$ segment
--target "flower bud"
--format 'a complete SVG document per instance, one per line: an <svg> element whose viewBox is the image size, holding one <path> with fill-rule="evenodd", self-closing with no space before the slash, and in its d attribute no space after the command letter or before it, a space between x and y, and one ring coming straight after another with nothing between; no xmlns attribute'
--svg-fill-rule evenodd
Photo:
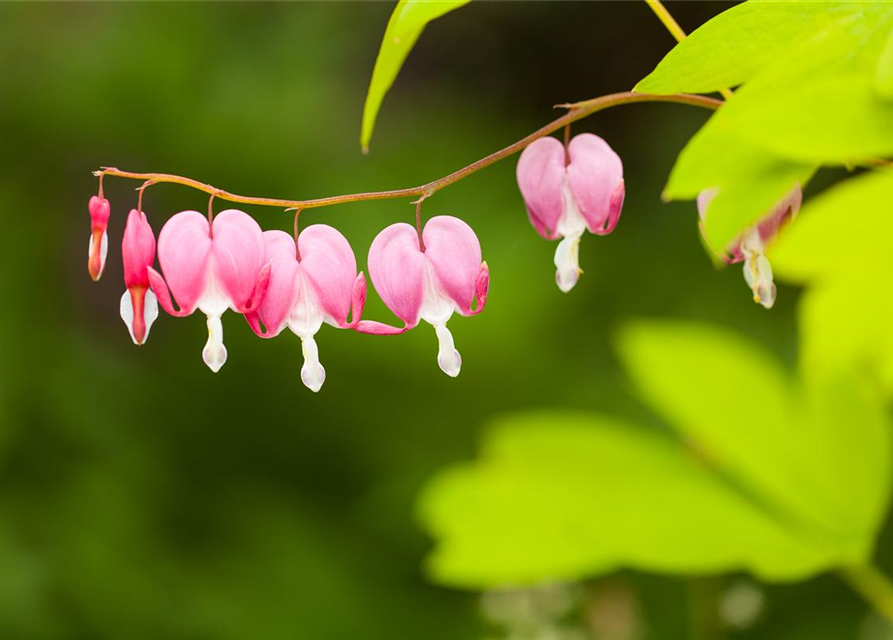
<svg viewBox="0 0 893 640"><path fill-rule="evenodd" d="M108 250L108 243L107 228L110 215L110 206L109 201L98 196L92 196L89 201L88 208L91 219L91 234L88 247L88 271L94 282L99 280L104 269Z"/></svg>
<svg viewBox="0 0 893 640"><path fill-rule="evenodd" d="M135 344L140 345L145 343L152 324L158 316L157 298L149 286L148 269L154 262L156 245L154 234L144 213L132 209L129 213L122 243L122 255L125 287L128 287L121 299L120 312Z"/></svg>

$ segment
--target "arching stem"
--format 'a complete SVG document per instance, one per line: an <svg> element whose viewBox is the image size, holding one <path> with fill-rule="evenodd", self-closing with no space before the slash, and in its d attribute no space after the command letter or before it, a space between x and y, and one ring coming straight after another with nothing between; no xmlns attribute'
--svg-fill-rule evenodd
<svg viewBox="0 0 893 640"><path fill-rule="evenodd" d="M112 176L132 179L151 180L155 183L175 183L192 188L231 202L275 207L308 209L352 202L410 197L429 197L441 189L521 151L534 141L553 133L574 122L606 109L628 104L648 102L665 102L690 105L715 111L722 105L722 101L701 95L679 94L664 95L624 92L604 96L579 103L558 105L568 109L567 113L516 142L446 176L420 186L403 189L342 195L304 200L293 200L237 195L187 177L163 173L142 173L123 171L109 166L94 172L97 177Z"/></svg>

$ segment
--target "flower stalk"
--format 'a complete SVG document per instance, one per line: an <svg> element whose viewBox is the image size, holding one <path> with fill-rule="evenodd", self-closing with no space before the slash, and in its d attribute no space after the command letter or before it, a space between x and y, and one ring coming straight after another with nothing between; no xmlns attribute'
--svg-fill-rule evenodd
<svg viewBox="0 0 893 640"><path fill-rule="evenodd" d="M164 183L178 184L201 191L220 199L236 203L304 210L352 202L417 197L427 198L440 190L522 150L532 143L572 123L604 110L622 105L646 102L664 102L690 105L716 111L723 103L719 100L701 95L681 94L666 95L626 92L604 95L587 101L556 106L568 109L567 113L516 142L446 176L420 186L394 190L350 194L303 200L295 200L237 195L187 177L165 173L142 173L125 171L112 167L105 167L93 173L100 178L108 176L140 180L150 180L153 184Z"/></svg>

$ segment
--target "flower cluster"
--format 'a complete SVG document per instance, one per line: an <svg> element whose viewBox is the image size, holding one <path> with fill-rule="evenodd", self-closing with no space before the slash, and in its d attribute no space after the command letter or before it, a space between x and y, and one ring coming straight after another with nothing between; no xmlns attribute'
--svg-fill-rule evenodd
<svg viewBox="0 0 893 640"><path fill-rule="evenodd" d="M371 280L382 301L404 325L398 326L362 319L368 285L349 243L338 230L323 224L310 226L293 237L281 231L265 231L247 214L234 208L206 216L196 211L182 211L169 219L158 236L157 255L161 271L155 271L156 238L141 205L129 212L121 249L126 290L119 310L134 343L144 344L161 306L170 316L185 317L199 310L207 317L208 338L201 357L214 373L226 363L222 317L228 309L244 317L252 330L263 339L277 336L287 327L302 341L302 381L310 390L319 391L326 378L315 337L324 324L374 335L401 335L424 321L433 326L438 342L437 363L448 376L458 376L462 360L446 324L455 312L468 317L483 311L489 288L489 270L474 231L463 221L451 216L432 217L425 226L396 223L380 232L370 247L367 263ZM579 280L579 244L586 230L595 235L609 235L618 223L625 196L622 160L602 138L585 132L563 144L554 137L543 137L526 146L517 164L517 181L532 225L544 239L560 240L555 253L556 281L561 292L569 292ZM785 222L795 216L803 198L799 186L719 254L727 264L744 263L744 276L756 302L771 309L777 296L771 266L764 253ZM109 202L102 197L100 172L100 194L90 199L91 232L87 268L94 281L101 277L108 251ZM718 190L708 189L697 200L702 233L709 205ZM159 174L117 174L148 179L145 189ZM391 197L418 189L360 195ZM174 176L179 181L207 190L207 185ZM250 200L227 194L233 200Z"/></svg>
<svg viewBox="0 0 893 640"><path fill-rule="evenodd" d="M531 222L538 233L547 240L561 239L555 251L556 282L561 291L568 292L575 286L582 272L579 266L579 243L585 231L598 235L606 235L612 232L619 219L625 195L622 163L619 157L602 138L588 133L575 136L566 146L553 137L542 138L529 145L522 153L517 166L517 180ZM797 186L766 215L729 245L719 256L728 264L744 263L744 276L756 302L768 309L774 305L776 293L771 266L764 252L777 236L782 226L797 214L802 200L801 188ZM717 189L707 189L697 199L702 234L709 204L717 193Z"/></svg>
<svg viewBox="0 0 893 640"><path fill-rule="evenodd" d="M160 306L171 316L186 317L199 309L207 318L208 338L201 355L206 365L216 373L226 361L222 317L228 309L243 316L259 337L272 338L287 327L301 339L304 361L300 376L307 387L318 392L327 375L320 361L315 336L323 324L379 335L404 333L423 320L433 325L439 342L438 362L442 370L455 378L462 362L446 324L455 311L466 316L478 314L485 305L489 284L489 271L475 233L465 222L447 215L431 218L421 233L405 223L387 227L374 240L368 258L370 276L385 305L405 324L402 328L361 319L367 287L363 272L358 272L354 252L342 234L328 225L310 225L294 238L281 231L265 231L245 212L229 208L212 217L193 211L178 212L165 223L158 237L157 252L160 271L155 270L156 238L144 212L134 209L129 212L121 250L126 290L121 300L121 315L135 344L145 343ZM89 206L93 226L88 261L89 274L98 280L104 267L108 243L106 230L110 208L107 200L94 196Z"/></svg>

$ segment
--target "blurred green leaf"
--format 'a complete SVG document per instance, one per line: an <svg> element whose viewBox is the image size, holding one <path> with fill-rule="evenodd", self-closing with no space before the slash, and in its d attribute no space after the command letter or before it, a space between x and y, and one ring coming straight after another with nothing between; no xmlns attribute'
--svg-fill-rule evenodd
<svg viewBox="0 0 893 640"><path fill-rule="evenodd" d="M690 323L643 322L630 325L621 333L618 352L644 399L704 455L775 513L783 514L791 526L834 541L837 548L862 558L869 552L871 539L864 534L877 526L878 515L886 504L889 446L881 399L860 396L859 379L837 373L815 378L804 388L790 380L778 361L760 346L709 326ZM884 481L864 482L864 477L850 472L857 465Z"/></svg>
<svg viewBox="0 0 893 640"><path fill-rule="evenodd" d="M421 519L438 542L428 566L436 580L457 586L482 587L584 577L626 567L665 572L698 573L746 569L767 580L797 580L829 568L866 561L889 496L889 427L882 403L859 378L840 374L802 390L761 347L704 325L674 323L634 323L620 337L620 352L643 396L679 431L685 441L604 417L544 412L510 416L489 430L479 461L443 472L425 490L420 498Z"/></svg>
<svg viewBox="0 0 893 640"><path fill-rule="evenodd" d="M867 174L848 180L807 202L795 224L790 225L769 251L774 270L780 278L809 286L800 305L801 367L805 375L821 375L844 367L863 366L873 371L888 391L893 391L893 299L889 286L893 273L889 258L889 238L893 236L893 220L886 205L893 201L893 173L884 171Z"/></svg>
<svg viewBox="0 0 893 640"><path fill-rule="evenodd" d="M727 10L701 26L670 51L652 72L636 85L635 91L664 94L677 93L705 93L736 86L748 81L766 68L777 63L779 57L791 50L791 43L821 42L828 32L844 22L849 23L861 17L861 8L857 2L756 2L752 0Z"/></svg>
<svg viewBox="0 0 893 640"><path fill-rule="evenodd" d="M808 575L829 561L831 551L797 539L760 509L724 483L669 436L603 417L548 412L506 417L489 430L479 462L451 469L434 479L421 496L421 518L438 543L427 565L437 581L464 587L487 587L538 582L553 579L577 579L626 567L669 572L715 572L746 568L769 579L789 579Z"/></svg>
<svg viewBox="0 0 893 640"><path fill-rule="evenodd" d="M385 95L389 90L397 76L405 60L427 23L443 15L468 3L471 0L400 0L389 20L375 64L363 111L361 138L361 146L366 150L371 139L377 115Z"/></svg>
<svg viewBox="0 0 893 640"><path fill-rule="evenodd" d="M754 145L728 128L713 125L711 121L692 138L680 155L671 173L663 196L669 199L694 199L703 189L718 188L719 192L711 202L705 225L705 231L713 247L725 247L746 228L765 215L798 184L805 185L815 171L815 165L785 159Z"/></svg>
<svg viewBox="0 0 893 640"><path fill-rule="evenodd" d="M888 34L886 42L879 58L875 76L875 88L879 96L886 100L893 100L893 29Z"/></svg>

